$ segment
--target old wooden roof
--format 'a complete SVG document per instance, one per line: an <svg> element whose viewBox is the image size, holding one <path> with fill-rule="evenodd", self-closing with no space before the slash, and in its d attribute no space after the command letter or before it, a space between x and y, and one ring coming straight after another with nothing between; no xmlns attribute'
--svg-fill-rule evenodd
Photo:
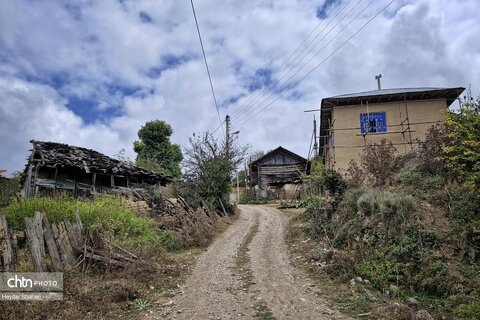
<svg viewBox="0 0 480 320"><path fill-rule="evenodd" d="M276 154L282 152L289 155L294 158L298 159L299 164L300 163L306 163L308 159L306 159L301 156L286 149L281 146L280 146L275 149L267 153L261 157L249 163L249 166L251 166L269 159L270 158Z"/></svg>
<svg viewBox="0 0 480 320"><path fill-rule="evenodd" d="M107 156L97 151L81 147L72 146L65 144L53 142L48 142L31 140L33 147L32 151L33 155L32 159L37 159L43 166L55 167L76 168L84 171L88 173L93 172L115 175L133 177L146 180L151 180L165 184L172 178L161 174L152 172Z"/></svg>

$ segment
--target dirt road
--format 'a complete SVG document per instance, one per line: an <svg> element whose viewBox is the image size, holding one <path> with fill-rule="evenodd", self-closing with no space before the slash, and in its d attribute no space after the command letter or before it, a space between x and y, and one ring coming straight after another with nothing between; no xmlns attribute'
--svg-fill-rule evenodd
<svg viewBox="0 0 480 320"><path fill-rule="evenodd" d="M188 278L175 297L165 301L162 310L150 315L149 319L273 319L346 319L336 311L331 310L324 301L314 295L311 289L311 284L303 274L290 265L284 240L284 236L287 219L285 214L271 207L240 205L240 218L211 245L199 258L191 276Z"/></svg>

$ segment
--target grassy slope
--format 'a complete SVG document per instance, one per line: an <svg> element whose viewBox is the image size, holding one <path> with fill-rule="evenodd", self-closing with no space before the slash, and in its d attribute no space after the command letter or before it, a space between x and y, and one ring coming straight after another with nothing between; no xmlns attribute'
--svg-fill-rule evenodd
<svg viewBox="0 0 480 320"><path fill-rule="evenodd" d="M406 319L419 309L426 309L435 317L477 319L480 312L480 286L479 243L472 240L472 230L478 229L478 197L457 186L451 185L446 186L442 178L437 176L426 177L414 172L406 172L399 186L381 189L367 188L349 190L333 214L324 208L328 206L321 202L294 218L290 228L294 256L301 257L299 263L323 285L343 285L343 292L351 292L345 296L336 293L329 298L340 301L339 305L351 313L372 312L371 317L383 318L387 317L400 318L402 313ZM361 276L362 282L352 280Z"/></svg>

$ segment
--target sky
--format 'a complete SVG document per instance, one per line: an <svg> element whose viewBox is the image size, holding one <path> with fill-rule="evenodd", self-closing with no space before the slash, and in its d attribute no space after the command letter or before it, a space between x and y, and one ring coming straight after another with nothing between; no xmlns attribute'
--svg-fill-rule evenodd
<svg viewBox="0 0 480 320"><path fill-rule="evenodd" d="M221 118L231 115L232 131L238 131L239 143L250 145L252 150L272 150L280 145L305 157L308 153L312 132L312 114L303 111L320 107L321 98L337 95L376 89L375 75L382 73L382 88L427 87L471 87L474 94L480 92L480 0L397 0L382 11L391 0L195 0L195 6ZM23 170L31 146L30 139L60 142L90 148L112 156L124 149L127 156L134 160L133 143L141 126L147 121L158 119L168 122L174 129L171 141L187 148L189 138L195 132L213 131L220 127L189 0L81 0L71 1L49 0L0 0L0 169ZM222 138L222 129L218 129L214 136Z"/></svg>

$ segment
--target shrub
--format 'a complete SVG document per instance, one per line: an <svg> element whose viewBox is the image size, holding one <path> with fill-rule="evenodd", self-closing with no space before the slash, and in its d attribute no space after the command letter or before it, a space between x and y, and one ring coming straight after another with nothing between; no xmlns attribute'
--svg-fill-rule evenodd
<svg viewBox="0 0 480 320"><path fill-rule="evenodd" d="M460 306L457 310L456 309L458 315L462 317L462 319L471 320L477 320L479 315L480 315L480 302L476 302L474 303L468 304Z"/></svg>
<svg viewBox="0 0 480 320"><path fill-rule="evenodd" d="M347 185L344 179L341 174L334 170L326 169L321 161L315 159L311 165L310 174L302 174L302 179L307 186L309 190L309 194L318 195L325 192L325 191L329 191L330 194L339 198L343 195L346 189Z"/></svg>
<svg viewBox="0 0 480 320"><path fill-rule="evenodd" d="M323 201L322 197L318 196L308 196L305 201L304 200L306 209L319 209L321 206L323 202Z"/></svg>
<svg viewBox="0 0 480 320"><path fill-rule="evenodd" d="M428 129L424 141L419 143L418 156L421 170L431 174L439 174L446 173L448 170L443 159L444 153L444 148L450 144L450 139L448 136L448 128L443 124L437 124Z"/></svg>
<svg viewBox="0 0 480 320"><path fill-rule="evenodd" d="M390 141L388 143L386 139L382 139L379 144L374 144L365 148L361 157L362 166L364 170L374 182L375 185L379 186L391 183L393 179L397 161L397 157L395 154L397 150Z"/></svg>
<svg viewBox="0 0 480 320"><path fill-rule="evenodd" d="M162 232L161 231L159 238L159 239L161 243L165 248L166 249L170 251L174 251L179 249L177 244L176 235L174 231L170 230L166 230Z"/></svg>
<svg viewBox="0 0 480 320"><path fill-rule="evenodd" d="M349 163L349 167L347 169L347 183L349 187L358 187L362 185L365 180L365 173L355 160L352 159Z"/></svg>
<svg viewBox="0 0 480 320"><path fill-rule="evenodd" d="M385 259L375 260L365 259L357 265L356 270L359 275L370 280L374 286L379 289L383 289L388 288L391 281L395 280L396 276L398 272L398 268L396 263L390 260Z"/></svg>
<svg viewBox="0 0 480 320"><path fill-rule="evenodd" d="M454 187L447 193L448 197L445 199L447 207L449 208L449 216L455 220L462 223L468 223L480 219L480 195L476 192L470 189L462 187Z"/></svg>
<svg viewBox="0 0 480 320"><path fill-rule="evenodd" d="M20 190L20 179L18 174L16 178L10 179L4 178L0 176L0 208L9 204L11 201L16 195Z"/></svg>
<svg viewBox="0 0 480 320"><path fill-rule="evenodd" d="M323 181L322 181L325 188L327 190L333 195L339 197L343 196L347 186L345 181L341 174L336 171L328 169L327 169L323 177Z"/></svg>
<svg viewBox="0 0 480 320"><path fill-rule="evenodd" d="M407 230L398 243L392 245L387 251L389 257L405 263L406 262L413 262L417 263L423 260L438 244L438 235L435 230L424 229L412 227L408 230Z"/></svg>
<svg viewBox="0 0 480 320"><path fill-rule="evenodd" d="M147 243L156 239L156 232L151 226L149 220L136 216L133 212L122 205L121 200L117 197L106 196L92 200L85 200L65 198L50 198L44 197L23 199L14 201L8 206L2 209L10 225L15 228L22 229L25 227L25 217L32 217L36 211L44 212L51 223L57 223L63 220L67 219L71 221L75 221L75 211L78 209L83 224L88 227L101 227L114 236L116 241L127 244L138 244Z"/></svg>
<svg viewBox="0 0 480 320"><path fill-rule="evenodd" d="M438 174L433 174L426 173L418 169L412 169L410 170L406 170L400 173L399 177L400 179L400 183L407 186L413 187L417 190L425 192L426 191L442 189L445 183L444 177Z"/></svg>
<svg viewBox="0 0 480 320"><path fill-rule="evenodd" d="M362 195L358 198L356 205L362 213L366 215L370 215L374 213L378 209L377 207L378 203L376 201L375 197L370 194L367 193Z"/></svg>
<svg viewBox="0 0 480 320"><path fill-rule="evenodd" d="M467 187L474 188L480 191L480 101L480 97L475 101L470 97L465 101L461 101L459 112L448 112L445 121L448 131L448 137L450 140L449 144L443 148L445 154L444 159L449 167L460 179Z"/></svg>
<svg viewBox="0 0 480 320"><path fill-rule="evenodd" d="M408 214L414 210L415 206L415 202L413 197L409 195L395 194L383 191L372 191L374 192L365 193L358 197L357 206L365 215L370 215L376 213L380 213L386 217L389 218L399 215L405 219Z"/></svg>

